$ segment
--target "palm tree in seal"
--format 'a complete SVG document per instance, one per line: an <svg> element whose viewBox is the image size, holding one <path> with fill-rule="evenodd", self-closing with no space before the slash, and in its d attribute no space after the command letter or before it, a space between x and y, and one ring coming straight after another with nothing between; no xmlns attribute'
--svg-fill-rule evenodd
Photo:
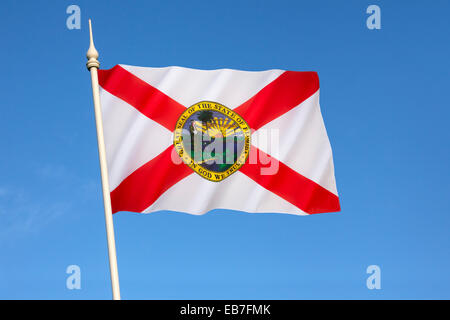
<svg viewBox="0 0 450 320"><path fill-rule="evenodd" d="M209 110L202 110L201 112L200 110L198 117L197 117L201 122L206 123L212 120L213 116L213 112Z"/></svg>
<svg viewBox="0 0 450 320"><path fill-rule="evenodd" d="M207 125L207 123L212 121L213 119L213 112L210 110L204 110L200 111L197 117L198 120L202 122L202 125ZM204 134L208 134L202 131L200 134L203 136ZM201 151L202 155L202 160L203 158L203 151ZM213 137L211 141L215 140ZM201 150L203 150L203 146L202 145ZM208 143L207 141L206 143ZM203 139L202 140L203 142Z"/></svg>

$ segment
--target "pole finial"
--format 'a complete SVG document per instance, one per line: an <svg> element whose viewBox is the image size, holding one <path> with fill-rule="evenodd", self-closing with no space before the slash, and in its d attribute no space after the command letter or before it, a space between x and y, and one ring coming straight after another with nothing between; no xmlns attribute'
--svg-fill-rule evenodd
<svg viewBox="0 0 450 320"><path fill-rule="evenodd" d="M91 19L89 19L89 27L90 41L90 45L86 55L88 60L86 64L88 70L93 67L97 68L98 69L100 65L99 61L97 59L99 55L94 45L93 35L92 30Z"/></svg>

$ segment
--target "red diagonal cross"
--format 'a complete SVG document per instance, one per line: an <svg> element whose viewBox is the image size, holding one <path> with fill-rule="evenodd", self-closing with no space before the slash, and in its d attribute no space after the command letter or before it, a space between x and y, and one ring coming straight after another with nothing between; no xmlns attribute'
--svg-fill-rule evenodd
<svg viewBox="0 0 450 320"><path fill-rule="evenodd" d="M338 197L315 182L303 176L286 165L252 145L249 151L260 155L248 158L259 159L255 164L245 163L239 170L244 174L266 189L276 194L305 212L310 214L323 212L340 211ZM169 146L166 150L136 170L119 184L111 193L111 201L113 213L120 211L142 212L158 199L164 192L178 182L194 172L185 163L175 164L172 160L172 155L175 151L173 146ZM297 72L285 71L276 79L266 86L246 102L234 109L249 125L252 129L256 130L297 106L308 98L320 88L316 72ZM102 88L131 105L143 114L173 132L179 116L187 108L118 65L109 70L99 70L99 83ZM278 163L278 172L272 175L260 175L260 169L265 166L260 160L260 156L269 157Z"/></svg>

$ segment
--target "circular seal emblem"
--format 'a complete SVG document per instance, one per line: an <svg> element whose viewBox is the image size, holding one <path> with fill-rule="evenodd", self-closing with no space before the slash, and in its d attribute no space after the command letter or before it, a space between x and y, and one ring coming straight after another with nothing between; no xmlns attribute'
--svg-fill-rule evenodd
<svg viewBox="0 0 450 320"><path fill-rule="evenodd" d="M176 124L173 141L175 149L182 160L187 165L202 177L208 180L216 182L221 181L240 169L245 162L249 154L250 148L250 128L242 117L232 110L219 103L208 101L201 101L186 109L179 118Z"/></svg>

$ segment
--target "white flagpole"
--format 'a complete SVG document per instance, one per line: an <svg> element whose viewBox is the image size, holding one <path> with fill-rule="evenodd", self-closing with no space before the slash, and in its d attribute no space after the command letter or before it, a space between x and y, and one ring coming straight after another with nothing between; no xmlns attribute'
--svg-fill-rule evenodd
<svg viewBox="0 0 450 320"><path fill-rule="evenodd" d="M98 71L100 64L97 59L99 55L94 45L92 30L91 21L89 18L90 46L87 52L87 57L88 61L86 65L91 75L94 105L98 143L98 148L100 164L102 184L105 217L109 258L111 281L112 286L113 300L120 300L120 292L118 272L116 252L114 231L109 186L105 148L100 100L99 94Z"/></svg>

